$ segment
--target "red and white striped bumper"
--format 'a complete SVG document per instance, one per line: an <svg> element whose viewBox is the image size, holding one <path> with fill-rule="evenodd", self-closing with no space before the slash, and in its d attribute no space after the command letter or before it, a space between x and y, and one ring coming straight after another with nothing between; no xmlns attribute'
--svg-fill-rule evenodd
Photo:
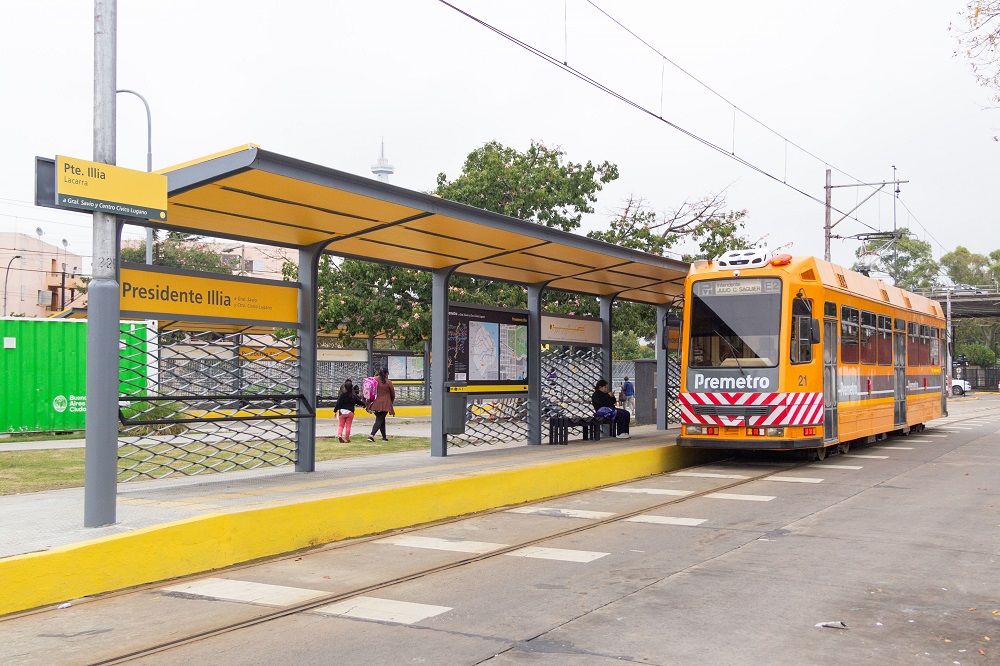
<svg viewBox="0 0 1000 666"><path fill-rule="evenodd" d="M774 393L681 393L679 397L682 424L767 427L773 426L820 425L824 422L823 394L818 392Z"/></svg>

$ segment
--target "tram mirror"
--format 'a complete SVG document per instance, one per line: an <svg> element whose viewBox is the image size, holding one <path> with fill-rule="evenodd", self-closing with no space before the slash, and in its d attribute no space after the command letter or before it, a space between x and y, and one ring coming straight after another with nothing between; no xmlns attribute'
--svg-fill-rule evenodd
<svg viewBox="0 0 1000 666"><path fill-rule="evenodd" d="M820 324L818 318L812 318L811 323L811 340L812 344L817 344L821 342Z"/></svg>

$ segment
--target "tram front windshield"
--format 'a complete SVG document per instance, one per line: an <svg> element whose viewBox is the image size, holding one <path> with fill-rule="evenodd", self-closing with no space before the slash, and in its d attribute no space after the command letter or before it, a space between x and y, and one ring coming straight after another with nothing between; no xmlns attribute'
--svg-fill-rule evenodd
<svg viewBox="0 0 1000 666"><path fill-rule="evenodd" d="M690 334L689 365L693 367L744 368L755 367L775 367L777 363L781 316L781 280L776 278L739 278L726 280L708 280L695 283L692 290L689 325Z"/></svg>

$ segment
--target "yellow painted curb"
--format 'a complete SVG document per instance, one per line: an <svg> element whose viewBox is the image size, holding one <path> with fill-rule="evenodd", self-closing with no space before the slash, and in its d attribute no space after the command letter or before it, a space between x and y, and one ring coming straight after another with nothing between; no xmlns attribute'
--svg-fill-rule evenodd
<svg viewBox="0 0 1000 666"><path fill-rule="evenodd" d="M395 418L406 417L429 417L431 414L431 406L402 406L394 408L396 413ZM318 408L316 411L316 418L331 419L337 416L332 408ZM374 416L363 409L358 409L356 412L356 417L364 418ZM389 417L390 421L394 417Z"/></svg>
<svg viewBox="0 0 1000 666"><path fill-rule="evenodd" d="M513 504L517 504L682 468L717 458L719 454L669 445L563 462L383 490L230 513L209 514L40 552L0 559L0 615L7 614L77 598L206 571L352 537L357 537Z"/></svg>

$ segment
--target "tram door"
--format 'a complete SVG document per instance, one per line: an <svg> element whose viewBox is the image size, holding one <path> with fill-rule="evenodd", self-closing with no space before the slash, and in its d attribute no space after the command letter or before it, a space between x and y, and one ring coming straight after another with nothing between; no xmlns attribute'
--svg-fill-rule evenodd
<svg viewBox="0 0 1000 666"><path fill-rule="evenodd" d="M836 441L838 437L838 413L837 406L838 402L837 387L838 321L834 319L828 319L824 321L823 343L824 408L824 442Z"/></svg>
<svg viewBox="0 0 1000 666"><path fill-rule="evenodd" d="M905 426L907 417L906 412L906 332L895 331L894 335L894 424L898 426Z"/></svg>

